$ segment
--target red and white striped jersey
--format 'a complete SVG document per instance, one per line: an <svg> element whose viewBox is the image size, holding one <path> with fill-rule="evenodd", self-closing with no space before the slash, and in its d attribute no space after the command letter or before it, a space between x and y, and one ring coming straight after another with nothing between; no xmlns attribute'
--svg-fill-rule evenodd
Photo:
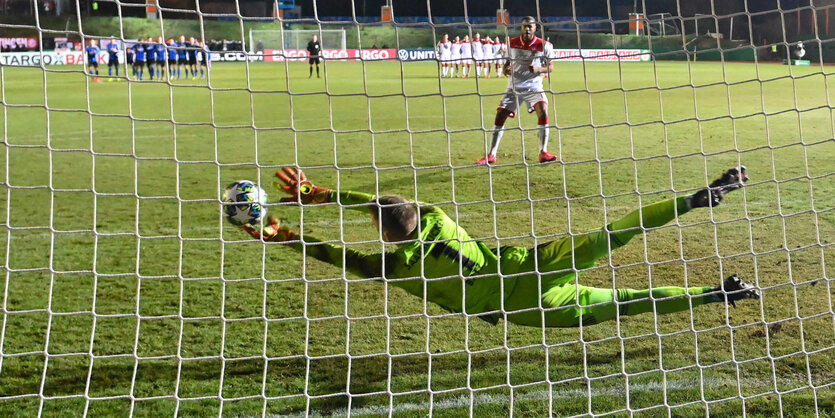
<svg viewBox="0 0 835 418"><path fill-rule="evenodd" d="M513 89L525 91L543 91L543 73L533 73L529 70L531 66L540 67L546 65L545 48L545 42L540 38L535 36L531 41L526 42L520 37L512 38L509 43L509 51L512 73L508 80L508 89Z"/></svg>

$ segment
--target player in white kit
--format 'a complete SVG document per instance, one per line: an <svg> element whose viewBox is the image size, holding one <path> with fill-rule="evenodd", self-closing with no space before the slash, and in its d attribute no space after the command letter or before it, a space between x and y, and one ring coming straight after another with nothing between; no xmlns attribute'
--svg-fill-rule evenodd
<svg viewBox="0 0 835 418"><path fill-rule="evenodd" d="M473 39L471 44L472 52L472 56L475 63L476 77L481 77L481 69L483 62L483 52L482 41L479 33L476 33Z"/></svg>
<svg viewBox="0 0 835 418"><path fill-rule="evenodd" d="M461 43L461 66L462 78L467 78L472 68L472 52L470 39L468 35L465 36Z"/></svg>
<svg viewBox="0 0 835 418"><path fill-rule="evenodd" d="M444 34L441 41L437 44L436 52L438 59L442 66L442 77L448 77L450 71L450 67L454 64L451 63L451 48L452 44L449 40L448 34Z"/></svg>
<svg viewBox="0 0 835 418"><path fill-rule="evenodd" d="M451 45L450 58L451 70L454 74L450 74L450 77L457 77L461 75L459 70L461 61L461 44L458 36L457 35Z"/></svg>
<svg viewBox="0 0 835 418"><path fill-rule="evenodd" d="M483 52L483 56L482 75L486 78L490 78L490 70L493 63L493 42L488 35L483 41L482 46Z"/></svg>
<svg viewBox="0 0 835 418"><path fill-rule="evenodd" d="M494 61L495 72L497 77L501 77L504 75L502 70L504 66L505 62L505 56L504 45L501 40L501 39L498 35L492 45Z"/></svg>
<svg viewBox="0 0 835 418"><path fill-rule="evenodd" d="M547 151L549 133L548 122L548 101L543 89L543 75L552 71L553 65L545 54L545 41L535 35L537 26L534 17L525 17L522 22L521 31L521 36L511 39L508 44L509 60L504 66L503 71L508 77L508 88L497 109L490 151L484 158L477 160L476 164L492 164L496 162L496 154L503 134L505 121L509 117L515 117L520 102L524 102L527 106L529 113L536 112L538 119L538 134L540 145L539 163L556 161L558 157Z"/></svg>

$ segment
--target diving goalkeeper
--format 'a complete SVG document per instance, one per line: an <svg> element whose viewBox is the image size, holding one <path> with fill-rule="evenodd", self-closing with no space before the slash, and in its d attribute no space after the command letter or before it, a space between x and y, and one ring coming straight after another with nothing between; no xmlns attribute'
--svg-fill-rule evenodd
<svg viewBox="0 0 835 418"><path fill-rule="evenodd" d="M618 315L632 315L656 311L660 314L689 310L691 306L722 302L733 304L739 299L760 298L760 291L734 274L718 287L662 287L642 290L593 288L574 283L579 270L593 268L598 259L609 255L610 251L625 245L645 228L657 228L694 209L719 205L726 193L742 187L747 178L744 166L730 169L708 187L689 196L661 201L647 206L586 235L562 238L533 248L507 247L495 250L472 238L439 208L414 204L398 196L376 196L350 191L337 192L313 185L302 172L286 167L276 173L279 181L274 184L291 196L281 200L307 205L337 202L368 212L386 242L397 243L397 251L380 254L369 254L320 241L306 234L302 237L272 216L261 232L248 224L244 229L253 237L271 242L282 242L319 260L340 267L363 278L378 278L448 310L476 316L495 325L503 315L507 321L525 326L572 327L616 319Z"/></svg>

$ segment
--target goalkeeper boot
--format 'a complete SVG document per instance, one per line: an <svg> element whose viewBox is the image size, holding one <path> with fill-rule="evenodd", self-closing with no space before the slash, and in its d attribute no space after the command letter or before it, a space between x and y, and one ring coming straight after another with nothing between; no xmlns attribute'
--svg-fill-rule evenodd
<svg viewBox="0 0 835 418"><path fill-rule="evenodd" d="M483 158L476 161L475 164L480 165L495 164L497 161L495 157L490 155L487 155L487 156Z"/></svg>
<svg viewBox="0 0 835 418"><path fill-rule="evenodd" d="M726 193L741 188L749 179L746 173L746 167L741 165L732 168L727 171L718 179L712 182L709 187L701 190L689 197L689 208L704 207L713 207L719 205Z"/></svg>
<svg viewBox="0 0 835 418"><path fill-rule="evenodd" d="M745 281L735 274L728 277L721 286L716 288L715 291L722 291L726 302L735 307L736 307L735 302L744 299L760 299L761 295L760 291L752 284Z"/></svg>
<svg viewBox="0 0 835 418"><path fill-rule="evenodd" d="M553 162L558 160L558 157L554 155L547 151L544 151L539 154L539 162L542 163Z"/></svg>

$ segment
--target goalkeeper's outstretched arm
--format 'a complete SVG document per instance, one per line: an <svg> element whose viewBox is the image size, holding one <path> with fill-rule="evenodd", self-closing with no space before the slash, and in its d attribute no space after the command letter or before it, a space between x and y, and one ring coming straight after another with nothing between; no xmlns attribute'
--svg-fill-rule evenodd
<svg viewBox="0 0 835 418"><path fill-rule="evenodd" d="M278 219L271 216L261 232L254 227L249 225L241 227L256 239L261 239L267 242L274 242L285 243L297 251L321 261L346 270L362 278L384 278L384 266L390 266L395 260L383 253L365 253L344 247L340 245L328 243L306 234L302 237L297 233L288 227L281 225Z"/></svg>

